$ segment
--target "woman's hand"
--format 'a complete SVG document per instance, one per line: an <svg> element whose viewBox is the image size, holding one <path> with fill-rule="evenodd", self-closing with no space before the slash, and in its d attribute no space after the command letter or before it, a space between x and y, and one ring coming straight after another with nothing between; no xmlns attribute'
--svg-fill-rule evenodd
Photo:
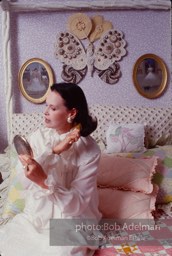
<svg viewBox="0 0 172 256"><path fill-rule="evenodd" d="M39 163L34 160L31 156L25 155L20 155L19 158L23 166L25 174L26 177L43 188L47 189L48 188L44 183L47 177L47 176Z"/></svg>
<svg viewBox="0 0 172 256"><path fill-rule="evenodd" d="M76 128L73 130L68 134L67 135L64 140L63 140L57 145L53 148L53 153L58 154L62 153L64 151L68 150L74 142L75 142L79 139L80 135L80 130Z"/></svg>

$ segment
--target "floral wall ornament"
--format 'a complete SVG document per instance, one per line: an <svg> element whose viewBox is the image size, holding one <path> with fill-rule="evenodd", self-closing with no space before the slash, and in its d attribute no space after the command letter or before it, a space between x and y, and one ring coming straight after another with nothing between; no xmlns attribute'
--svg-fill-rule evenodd
<svg viewBox="0 0 172 256"><path fill-rule="evenodd" d="M126 42L124 39L123 33L115 28L114 30L112 23L104 20L103 16L96 16L91 19L86 15L81 13L77 13L69 17L68 24L68 31L62 32L57 35L57 41L55 45L55 54L56 58L60 60L64 64L63 66L62 77L64 81L73 82L79 83L85 76L87 72L93 77L94 72L98 73L99 77L105 82L111 84L117 83L121 75L120 66L118 63L126 53ZM86 48L81 41L82 39L86 39L90 42ZM99 39L96 46L92 43Z"/></svg>
<svg viewBox="0 0 172 256"><path fill-rule="evenodd" d="M92 21L92 29L90 34L89 37L90 42L95 42L98 38L99 40L101 36L107 31L113 28L113 26L111 22L107 21L105 21L103 16L97 15L99 16L95 16L91 19Z"/></svg>
<svg viewBox="0 0 172 256"><path fill-rule="evenodd" d="M70 32L77 36L78 39L83 39L87 38L90 33L90 32L92 28L92 22L90 18L86 15L81 13L77 13L69 17L67 27Z"/></svg>
<svg viewBox="0 0 172 256"><path fill-rule="evenodd" d="M104 70L99 70L97 69L98 76L105 82L109 84L113 84L117 82L118 82L119 79L121 75L120 66L116 61L115 63L114 63L106 69Z"/></svg>
<svg viewBox="0 0 172 256"><path fill-rule="evenodd" d="M86 68L79 70L75 70L72 66L66 65L64 65L63 68L61 75L62 79L67 82L71 82L79 84L78 83L85 77L87 70L87 68Z"/></svg>

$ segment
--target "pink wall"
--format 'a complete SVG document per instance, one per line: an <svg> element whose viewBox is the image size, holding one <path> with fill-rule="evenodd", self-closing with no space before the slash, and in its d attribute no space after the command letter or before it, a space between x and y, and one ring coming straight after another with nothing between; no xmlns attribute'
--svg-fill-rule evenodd
<svg viewBox="0 0 172 256"><path fill-rule="evenodd" d="M171 44L170 11L136 10L116 11L90 11L85 13L91 17L98 14L103 15L105 19L111 21L115 27L124 33L127 44L127 54L119 64L121 68L122 76L117 84L113 85L109 85L101 81L95 73L93 78L88 74L80 84L86 95L89 104L93 104L97 103L114 105L147 106L151 107L158 106L169 106L172 102L172 86L168 83L168 88L163 96L157 99L152 100L142 97L136 90L133 84L132 77L132 72L135 61L142 55L148 53L152 53L161 57L164 61L170 74L171 64ZM13 13L11 17L12 60L13 89L15 93L14 102L14 112L27 112L42 111L44 107L44 103L40 105L31 103L24 98L19 91L18 82L18 72L23 63L29 59L35 57L40 58L48 62L54 71L55 81L62 81L61 76L62 64L54 57L54 45L56 41L56 36L58 32L66 30L67 18L73 13L69 11L64 12L59 12L17 13ZM5 122L4 111L2 111L3 126L0 130L0 135L6 136L5 132ZM0 86L0 93L3 94L3 86ZM86 47L89 43L85 41L84 43ZM4 105L1 100L2 109ZM1 63L0 72L2 68L2 65Z"/></svg>

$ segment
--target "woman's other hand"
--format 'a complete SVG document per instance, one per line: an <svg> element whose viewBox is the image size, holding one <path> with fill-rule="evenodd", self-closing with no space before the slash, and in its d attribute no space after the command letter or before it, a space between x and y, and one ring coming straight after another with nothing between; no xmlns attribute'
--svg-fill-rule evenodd
<svg viewBox="0 0 172 256"><path fill-rule="evenodd" d="M64 151L68 150L74 142L75 142L79 139L80 135L80 130L77 128L75 128L75 129L68 133L64 140L63 140L57 145L53 148L53 153L58 154L62 153Z"/></svg>
<svg viewBox="0 0 172 256"><path fill-rule="evenodd" d="M20 155L19 158L23 166L25 174L26 177L43 188L47 189L48 188L44 183L47 177L46 173L44 171L39 163L37 162L31 157L27 155Z"/></svg>

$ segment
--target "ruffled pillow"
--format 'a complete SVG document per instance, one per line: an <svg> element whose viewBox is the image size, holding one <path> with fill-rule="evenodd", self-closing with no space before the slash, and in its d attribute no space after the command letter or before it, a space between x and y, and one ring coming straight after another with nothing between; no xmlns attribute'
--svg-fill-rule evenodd
<svg viewBox="0 0 172 256"><path fill-rule="evenodd" d="M158 187L154 185L154 189L152 193L147 195L147 194L142 193L138 192L126 191L118 190L111 188L102 188L98 190L99 194L99 209L103 216L103 218L116 219L138 219L136 220L142 219L147 220L154 219L152 215L152 211L155 209L155 205L156 197L158 191Z"/></svg>
<svg viewBox="0 0 172 256"><path fill-rule="evenodd" d="M99 187L112 187L118 189L129 190L134 191L138 191L146 193L151 193L153 190L152 177L155 172L155 168L157 164L157 157L154 156L149 158L141 158L137 159L124 157L120 157L109 154L102 154L100 160L98 172L97 183Z"/></svg>
<svg viewBox="0 0 172 256"><path fill-rule="evenodd" d="M158 146L158 147L146 150L143 154L142 152L136 153L118 153L113 155L117 156L134 158L154 157L158 157L158 163L156 167L156 171L153 177L153 178L152 182L158 185L159 186L159 190L156 203L159 204L166 204L172 202L172 145L165 145L163 146Z"/></svg>
<svg viewBox="0 0 172 256"><path fill-rule="evenodd" d="M172 145L166 145L164 146L160 146L156 148L147 150L148 151L144 153L144 155L149 156L157 156L159 159L159 164L157 165L156 172L153 178L153 183L157 184L159 187L159 191L157 197L157 203L167 203L172 202Z"/></svg>

